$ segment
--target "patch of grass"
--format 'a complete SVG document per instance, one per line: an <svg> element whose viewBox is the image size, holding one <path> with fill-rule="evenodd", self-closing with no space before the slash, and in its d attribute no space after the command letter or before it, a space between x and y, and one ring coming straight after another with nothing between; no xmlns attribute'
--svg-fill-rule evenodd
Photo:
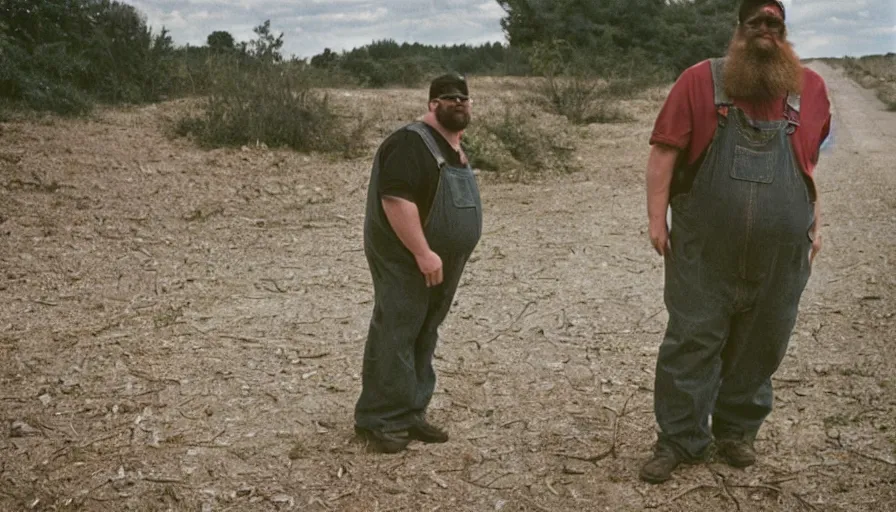
<svg viewBox="0 0 896 512"><path fill-rule="evenodd" d="M352 157L364 145L364 133L371 124L363 119L358 120L354 126L348 126L335 111L327 95L312 91L301 71L269 65L242 67L235 65L223 65L217 71L211 94L206 99L200 114L187 114L176 123L175 133L182 136L191 136L207 147L253 145L264 144L270 147L289 147L299 151L339 152Z"/></svg>
<svg viewBox="0 0 896 512"><path fill-rule="evenodd" d="M632 116L625 112L618 104L618 100L634 93L625 90L623 86L593 78L578 76L552 76L546 78L537 91L548 111L565 116L571 123L580 125L585 124L627 122L633 120Z"/></svg>
<svg viewBox="0 0 896 512"><path fill-rule="evenodd" d="M864 56L859 58L847 57L840 59L821 59L830 65L841 68L851 79L866 89L875 89L878 98L885 104L887 111L896 111L896 53L889 53L885 55L878 55Z"/></svg>
<svg viewBox="0 0 896 512"><path fill-rule="evenodd" d="M851 420L848 416L841 414L837 414L824 418L823 422L826 429L838 426L847 426L851 424Z"/></svg>
<svg viewBox="0 0 896 512"><path fill-rule="evenodd" d="M507 107L501 116L482 118L464 134L463 144L473 166L479 169L501 173L516 171L521 173L548 171L568 172L575 169L570 155L574 149L562 141L562 135L540 124L534 114L514 108Z"/></svg>

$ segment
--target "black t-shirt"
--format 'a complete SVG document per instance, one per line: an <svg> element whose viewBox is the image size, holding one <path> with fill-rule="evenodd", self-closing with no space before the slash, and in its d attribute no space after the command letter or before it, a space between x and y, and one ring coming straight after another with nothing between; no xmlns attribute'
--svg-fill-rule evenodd
<svg viewBox="0 0 896 512"><path fill-rule="evenodd" d="M402 129L389 136L383 143L380 151L378 193L380 198L387 196L399 197L417 204L422 224L427 217L433 202L440 176L440 172L437 163L420 135L410 130ZM428 125L424 125L431 133L448 165L454 167L464 167L460 153L454 150L445 138L436 130Z"/></svg>

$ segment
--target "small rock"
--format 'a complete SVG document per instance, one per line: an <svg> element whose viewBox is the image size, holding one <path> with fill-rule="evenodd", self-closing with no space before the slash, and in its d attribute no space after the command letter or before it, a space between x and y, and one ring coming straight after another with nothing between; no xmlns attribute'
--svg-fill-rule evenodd
<svg viewBox="0 0 896 512"><path fill-rule="evenodd" d="M270 501L274 503L287 503L291 508L295 504L294 498L288 495L282 494L271 496Z"/></svg>
<svg viewBox="0 0 896 512"><path fill-rule="evenodd" d="M51 403L52 399L50 395L45 393L45 394L40 395L38 398L41 403L45 406L47 406Z"/></svg>
<svg viewBox="0 0 896 512"><path fill-rule="evenodd" d="M21 420L17 420L12 423L10 434L10 437L22 437L40 435L40 431Z"/></svg>

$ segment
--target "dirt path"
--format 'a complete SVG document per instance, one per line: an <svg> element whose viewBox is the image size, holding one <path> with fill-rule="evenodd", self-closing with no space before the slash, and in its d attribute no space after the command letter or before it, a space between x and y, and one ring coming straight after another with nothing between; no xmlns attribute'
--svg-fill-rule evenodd
<svg viewBox="0 0 896 512"><path fill-rule="evenodd" d="M665 321L661 298L661 261L650 251L644 231L642 178L648 132L662 95L627 102L638 119L628 124L582 128L578 154L586 171L541 182L501 184L483 175L486 229L444 330L437 362L439 380L431 417L452 430L452 442L437 446L417 446L397 456L371 455L353 439L351 410L359 388L360 357L373 293L360 247L362 210L369 163L259 149L201 151L185 141L165 138L164 125L180 108L178 104L103 113L93 120L1 125L0 137L0 419L0 510L658 510L881 511L896 508L896 370L893 365L896 303L896 180L889 161L896 152L896 117L837 72L815 63L829 84L837 115L836 142L817 172L824 200L826 245L810 283L789 355L777 377L777 406L758 442L763 461L745 472L714 463L686 468L670 483L655 487L637 482L637 470L655 436L652 409L653 364ZM352 91L344 94L374 97L386 107L376 138L415 115L426 98L418 91ZM515 100L511 89L483 80L476 109Z"/></svg>

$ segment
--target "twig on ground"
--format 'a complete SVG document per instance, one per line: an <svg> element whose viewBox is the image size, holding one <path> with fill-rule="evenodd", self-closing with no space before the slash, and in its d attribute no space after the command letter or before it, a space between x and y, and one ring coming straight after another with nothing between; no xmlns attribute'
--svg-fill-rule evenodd
<svg viewBox="0 0 896 512"><path fill-rule="evenodd" d="M739 501L733 494L730 490L725 476L719 472L711 468L710 469L715 477L719 485L719 487L726 496L734 502L737 511L740 512L741 510L741 506Z"/></svg>
<svg viewBox="0 0 896 512"><path fill-rule="evenodd" d="M184 484L183 480L171 477L144 477L143 480L148 482L157 483L171 483Z"/></svg>
<svg viewBox="0 0 896 512"><path fill-rule="evenodd" d="M761 484L752 484L748 485L744 484L734 484L729 486L734 488L749 489L760 489L772 491L779 494L784 494L784 491L780 488L773 485Z"/></svg>
<svg viewBox="0 0 896 512"><path fill-rule="evenodd" d="M265 341L257 338L253 338L245 336L233 335L221 334L223 335L218 335L222 338L235 340L253 344L263 344Z"/></svg>
<svg viewBox="0 0 896 512"><path fill-rule="evenodd" d="M667 503L667 505L672 503L690 493L698 490L705 489L716 489L718 488L711 485L705 484L699 484L686 489L671 498Z"/></svg>
<svg viewBox="0 0 896 512"><path fill-rule="evenodd" d="M337 320L335 321L343 320L347 320L351 318L351 316L346 316L342 317L321 317L320 319L309 321L305 321L293 322L294 325L305 325L321 323L325 320Z"/></svg>
<svg viewBox="0 0 896 512"><path fill-rule="evenodd" d="M223 429L220 431L211 438L205 441L200 442L198 445L201 446L216 446L212 444L218 438L226 432L226 429Z"/></svg>
<svg viewBox="0 0 896 512"><path fill-rule="evenodd" d="M851 448L847 448L847 451L854 454L866 459L883 463L892 466L896 466L896 462L891 461L877 456L871 455L866 454L859 451Z"/></svg>
<svg viewBox="0 0 896 512"><path fill-rule="evenodd" d="M555 455L561 456L573 459L587 462L596 463L610 456L615 458L617 455L616 451L620 419L626 416L628 405L637 392L636 390L626 399L621 410L617 411L609 406L603 406L603 408L614 413L614 417L611 441L608 449L596 455L590 456L580 456L559 452L554 452Z"/></svg>
<svg viewBox="0 0 896 512"><path fill-rule="evenodd" d="M491 480L486 484L481 483L477 480L468 480L464 479L464 481L470 484L483 489L494 490L504 490L513 488L511 487L493 487L491 484L500 479L514 473L510 472L504 472L506 473L500 474Z"/></svg>
<svg viewBox="0 0 896 512"><path fill-rule="evenodd" d="M528 309L531 306L536 304L536 301L528 301L514 319L512 320L508 326L501 330L489 339L480 343L481 342L474 340L469 341L477 345L477 349L481 349L481 346L490 343L494 341L511 330L516 323L521 319Z"/></svg>
<svg viewBox="0 0 896 512"><path fill-rule="evenodd" d="M272 292L277 291L275 292L281 293L285 293L289 290L281 288L281 287L277 281L271 278L264 278L259 280L262 283L269 283L273 285L274 289L272 289L266 286L261 286L264 290Z"/></svg>
<svg viewBox="0 0 896 512"><path fill-rule="evenodd" d="M550 510L540 505L532 499L526 497L519 493L518 492L518 497L527 504L532 507L540 511L545 512L551 512Z"/></svg>
<svg viewBox="0 0 896 512"><path fill-rule="evenodd" d="M296 356L299 359L319 359L327 356L330 355L330 352L324 352L316 354L302 355L300 354Z"/></svg>
<svg viewBox="0 0 896 512"><path fill-rule="evenodd" d="M801 495L794 493L793 492L793 496L797 499L800 504L801 505L807 508L807 509L811 511L815 511L816 510L815 506L804 499Z"/></svg>

